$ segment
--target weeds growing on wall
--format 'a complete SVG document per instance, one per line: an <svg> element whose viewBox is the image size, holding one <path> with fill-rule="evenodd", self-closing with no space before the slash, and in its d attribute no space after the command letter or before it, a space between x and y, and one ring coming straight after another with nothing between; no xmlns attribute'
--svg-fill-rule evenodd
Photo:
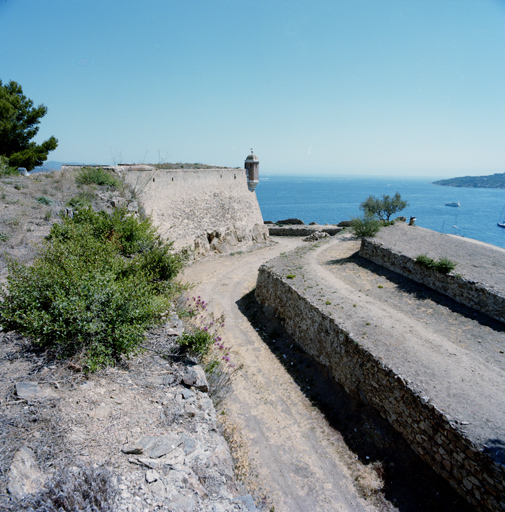
<svg viewBox="0 0 505 512"><path fill-rule="evenodd" d="M415 262L420 265L426 268L431 269L444 274L448 274L456 268L457 263L445 257L441 257L436 261L429 257L425 254L416 257Z"/></svg>
<svg viewBox="0 0 505 512"><path fill-rule="evenodd" d="M82 353L88 370L93 371L102 366L115 363L122 356L134 353L143 339L145 330L168 308L172 281L184 264L185 255L172 252L171 245L164 242L157 234L149 219L140 220L130 215L123 209L110 214L94 211L89 208L76 213L73 219L65 218L61 224L55 224L40 250L40 255L32 265L22 265L10 259L7 286L0 288L0 325L31 337L36 344L53 350L61 357Z"/></svg>

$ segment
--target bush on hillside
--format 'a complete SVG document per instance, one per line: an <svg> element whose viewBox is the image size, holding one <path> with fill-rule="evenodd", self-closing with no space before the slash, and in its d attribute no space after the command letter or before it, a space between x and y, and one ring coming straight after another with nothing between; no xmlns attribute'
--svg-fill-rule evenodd
<svg viewBox="0 0 505 512"><path fill-rule="evenodd" d="M92 208L88 207L77 211L72 219L67 217L63 219L62 224L54 224L48 237L50 239L65 240L73 236L74 230L87 225L97 240L114 242L122 255L129 256L135 253L142 253L162 244L161 240L156 233L156 229L149 218L140 219L130 214L125 207L116 209L110 214L104 211L95 212Z"/></svg>
<svg viewBox="0 0 505 512"><path fill-rule="evenodd" d="M87 208L92 206L92 203L95 197L94 193L87 191L83 192L80 192L67 201L66 205L72 208L77 209Z"/></svg>
<svg viewBox="0 0 505 512"><path fill-rule="evenodd" d="M80 169L76 176L76 182L81 185L87 185L94 184L102 186L105 185L109 186L113 188L119 188L121 184L121 180L110 172L100 167L85 167Z"/></svg>
<svg viewBox="0 0 505 512"><path fill-rule="evenodd" d="M141 221L122 210L109 214L88 209L77 213L73 219L66 218L61 225L54 225L48 238L41 248L40 255L30 267L10 260L7 286L0 289L0 325L31 337L38 345L55 350L59 356L69 356L82 352L86 361L87 369L92 371L102 366L112 364L136 351L145 331L169 305L170 282L184 265L184 255L171 253L171 246L160 239L149 219Z"/></svg>

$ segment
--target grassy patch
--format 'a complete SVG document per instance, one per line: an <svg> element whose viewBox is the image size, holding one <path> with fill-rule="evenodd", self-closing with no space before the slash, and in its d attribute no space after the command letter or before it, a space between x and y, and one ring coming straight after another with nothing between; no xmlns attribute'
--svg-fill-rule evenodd
<svg viewBox="0 0 505 512"><path fill-rule="evenodd" d="M119 188L121 184L121 180L110 172L99 167L83 167L77 174L76 178L76 182L81 185L87 185L94 184L102 186L106 185L115 188Z"/></svg>
<svg viewBox="0 0 505 512"><path fill-rule="evenodd" d="M40 196L36 198L37 203L48 206L52 205L54 201L50 199L45 196Z"/></svg>

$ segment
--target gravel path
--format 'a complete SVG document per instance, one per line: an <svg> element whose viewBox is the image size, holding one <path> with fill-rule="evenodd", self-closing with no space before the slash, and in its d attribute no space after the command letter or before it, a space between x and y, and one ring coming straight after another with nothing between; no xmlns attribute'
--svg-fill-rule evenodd
<svg viewBox="0 0 505 512"><path fill-rule="evenodd" d="M224 313L226 318L225 340L233 346L232 357L245 364L245 368L234 383L234 392L226 404L227 414L243 434L252 464L252 471L257 473L257 480L271 497L277 512L338 511L368 511L379 510L376 506L364 500L355 486L355 472L356 456L350 452L341 435L330 427L324 417L310 402L239 309L237 302L255 287L258 265L300 244L299 239L284 239L275 246L236 256L210 261L197 262L184 272L186 281L199 283L195 291L213 306L216 314ZM364 474L367 470L373 487L373 472L371 468L362 468Z"/></svg>

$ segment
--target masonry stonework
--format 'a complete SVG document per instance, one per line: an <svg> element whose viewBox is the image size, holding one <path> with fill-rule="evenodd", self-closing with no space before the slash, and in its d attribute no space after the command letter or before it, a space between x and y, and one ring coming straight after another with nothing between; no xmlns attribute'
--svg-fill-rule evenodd
<svg viewBox="0 0 505 512"><path fill-rule="evenodd" d="M197 255L204 255L212 252L219 253L227 253L258 245L268 244L268 230L265 226L255 193L249 190L246 170L235 168L189 169L164 169L136 170L132 168L123 167L120 171L125 180L138 194L147 213L152 215L154 221L163 237L173 240L176 248L189 247L194 249Z"/></svg>
<svg viewBox="0 0 505 512"><path fill-rule="evenodd" d="M399 254L384 246L378 241L371 239L363 239L359 254L381 266L394 271L417 282L425 285L446 295L463 304L473 308L500 321L505 322L505 296L502 291L457 274L443 274L434 270L426 268L417 263L414 258L404 254Z"/></svg>
<svg viewBox="0 0 505 512"><path fill-rule="evenodd" d="M301 347L316 360L327 367L332 375L346 390L350 395L375 407L405 438L416 452L479 510L505 510L505 460L487 451L480 443L476 442L467 435L462 424L442 411L412 382L396 371L374 348L374 343L365 343L346 329L345 323L322 306L320 300L306 291L306 284L302 278L303 256L297 263L297 277L292 277L293 262L289 263L289 254L283 258L277 258L260 267L255 294L259 303L283 320L286 330Z"/></svg>

